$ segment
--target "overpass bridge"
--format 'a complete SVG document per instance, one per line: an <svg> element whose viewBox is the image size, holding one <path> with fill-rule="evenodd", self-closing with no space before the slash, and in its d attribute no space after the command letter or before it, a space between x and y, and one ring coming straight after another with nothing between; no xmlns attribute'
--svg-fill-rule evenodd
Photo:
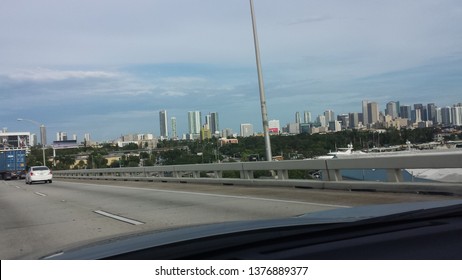
<svg viewBox="0 0 462 280"><path fill-rule="evenodd" d="M457 152L443 153L406 155L332 159L297 160L263 162L245 162L160 166L121 168L87 169L59 171L54 172L55 178L132 181L167 182L211 184L267 186L283 186L318 189L331 189L351 191L369 191L392 192L425 193L439 194L462 195L462 179L454 182L422 182L404 181L403 176L403 169L453 169L457 179L462 177L462 150ZM387 177L387 181L370 181L348 180L342 176L342 170L372 170L370 169L385 170ZM316 171L322 174L322 179L298 179L290 178L290 173L295 170L310 171ZM273 176L255 178L256 173L263 171Z"/></svg>

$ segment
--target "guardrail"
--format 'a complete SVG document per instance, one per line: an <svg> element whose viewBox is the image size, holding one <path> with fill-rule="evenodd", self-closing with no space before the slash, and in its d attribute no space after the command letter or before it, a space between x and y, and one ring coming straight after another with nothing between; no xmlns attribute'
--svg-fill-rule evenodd
<svg viewBox="0 0 462 280"><path fill-rule="evenodd" d="M441 193L456 194L462 194L462 182L449 183L427 182L403 182L402 169L428 169L451 168L462 168L462 153L447 153L445 154L430 154L406 156L387 156L356 158L334 159L296 160L265 162L243 162L185 165L157 166L125 168L85 169L76 170L54 171L54 177L59 178L138 181L194 183L204 183L236 185L286 186L324 189L325 188L334 189L376 191ZM369 169L385 169L388 175L388 182L345 180L341 174L341 170L354 169L360 170ZM293 179L289 178L290 170L318 171L322 173L322 180L307 180ZM264 171L271 172L272 176L255 178L255 172ZM239 174L239 178L230 178L228 173Z"/></svg>

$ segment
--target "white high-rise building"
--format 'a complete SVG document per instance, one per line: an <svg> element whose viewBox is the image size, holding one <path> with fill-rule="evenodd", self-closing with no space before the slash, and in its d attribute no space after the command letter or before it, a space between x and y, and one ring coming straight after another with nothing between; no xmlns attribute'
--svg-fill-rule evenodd
<svg viewBox="0 0 462 280"><path fill-rule="evenodd" d="M300 112L296 112L295 115L295 123L299 123L297 124L301 123L301 119Z"/></svg>
<svg viewBox="0 0 462 280"><path fill-rule="evenodd" d="M245 123L240 125L240 136L243 137L247 137L252 136L254 135L253 126L253 125L249 123Z"/></svg>
<svg viewBox="0 0 462 280"><path fill-rule="evenodd" d="M326 117L323 115L318 115L317 121L320 126L323 127L327 127Z"/></svg>
<svg viewBox="0 0 462 280"><path fill-rule="evenodd" d="M326 124L329 124L329 122L336 120L335 117L335 115L333 111L331 110L326 110L324 113Z"/></svg>
<svg viewBox="0 0 462 280"><path fill-rule="evenodd" d="M307 111L305 111L304 114L304 123L310 123L311 121L311 112Z"/></svg>
<svg viewBox="0 0 462 280"><path fill-rule="evenodd" d="M462 125L462 104L459 104L455 105L451 108L452 120L452 124L457 126Z"/></svg>
<svg viewBox="0 0 462 280"><path fill-rule="evenodd" d="M194 135L200 134L201 126L201 115L200 111L189 111L188 114L188 122L189 134Z"/></svg>
<svg viewBox="0 0 462 280"><path fill-rule="evenodd" d="M64 141L68 140L67 137L67 133L65 132L57 132L56 137L56 141Z"/></svg>

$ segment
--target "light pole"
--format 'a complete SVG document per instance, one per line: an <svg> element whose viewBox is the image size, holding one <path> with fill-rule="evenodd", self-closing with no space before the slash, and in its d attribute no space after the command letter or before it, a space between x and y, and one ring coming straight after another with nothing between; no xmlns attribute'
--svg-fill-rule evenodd
<svg viewBox="0 0 462 280"><path fill-rule="evenodd" d="M261 108L262 121L264 134L266 155L266 161L272 161L272 154L269 133L269 126L267 114L266 100L265 96L263 80L261 68L260 56L258 39L256 25L256 21L254 13L254 9L253 0L250 0L251 17L252 17L253 32L255 51L257 68L258 76L259 87Z"/></svg>
<svg viewBox="0 0 462 280"><path fill-rule="evenodd" d="M46 166L45 149L46 136L45 133L45 127L44 125L39 123L36 121L28 119L18 118L17 121L27 121L39 126L40 134L42 149L43 161L43 165Z"/></svg>

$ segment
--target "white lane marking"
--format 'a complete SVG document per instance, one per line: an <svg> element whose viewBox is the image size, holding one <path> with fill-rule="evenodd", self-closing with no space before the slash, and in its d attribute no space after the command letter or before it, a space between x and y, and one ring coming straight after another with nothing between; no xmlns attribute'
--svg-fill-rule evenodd
<svg viewBox="0 0 462 280"><path fill-rule="evenodd" d="M48 195L38 192L33 192L36 194L40 196L43 196L44 197Z"/></svg>
<svg viewBox="0 0 462 280"><path fill-rule="evenodd" d="M121 216L113 214L100 210L96 210L92 212L94 212L101 215L115 219L121 221L131 224L136 225L140 225L145 223L135 220L131 219Z"/></svg>
<svg viewBox="0 0 462 280"><path fill-rule="evenodd" d="M22 187L16 186L14 186L18 189L20 189Z"/></svg>
<svg viewBox="0 0 462 280"><path fill-rule="evenodd" d="M351 206L331 204L316 203L299 201L288 200L272 199L245 196L223 195L197 192L177 191L164 190L133 187L113 186L109 185L89 184L84 184L82 185L108 187L112 188L131 189L161 192L167 193L171 193L186 194L204 196L218 197L227 198L246 199L260 201L267 201L285 203L303 204L308 205L328 207L341 208L351 208ZM78 182L73 184L79 184Z"/></svg>

